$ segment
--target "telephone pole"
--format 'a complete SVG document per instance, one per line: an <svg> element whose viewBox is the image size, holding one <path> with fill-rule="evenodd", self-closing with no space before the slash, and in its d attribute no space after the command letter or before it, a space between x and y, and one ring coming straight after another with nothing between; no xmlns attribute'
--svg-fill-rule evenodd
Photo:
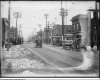
<svg viewBox="0 0 100 80"><path fill-rule="evenodd" d="M16 38L18 37L18 31L17 28L18 30L17 26L18 22L18 18L22 17L21 16L21 12L14 12L14 18L16 18L16 28L17 32L16 30L17 35Z"/></svg>
<svg viewBox="0 0 100 80"><path fill-rule="evenodd" d="M48 14L44 14L45 18L46 18L46 43L48 43L48 31L47 33L48 28L47 27L48 27L47 23L47 19L49 15Z"/></svg>
<svg viewBox="0 0 100 80"><path fill-rule="evenodd" d="M16 12L16 24L17 34L16 39L18 36L18 30L17 26L18 18L18 12Z"/></svg>
<svg viewBox="0 0 100 80"><path fill-rule="evenodd" d="M1 52L2 46L2 22L0 19L0 52ZM0 2L0 13L1 11L1 0ZM1 19L1 15L0 18ZM1 72L0 74L1 76ZM0 53L0 54L1 54L1 53Z"/></svg>
<svg viewBox="0 0 100 80"><path fill-rule="evenodd" d="M60 14L62 18L62 42L63 44L64 34L64 19L66 15L67 17L67 12L65 11L68 11L63 9L65 8L62 8L62 0L61 3L61 10L60 8L61 12L60 13L62 14Z"/></svg>
<svg viewBox="0 0 100 80"><path fill-rule="evenodd" d="M7 51L9 51L10 43L9 45L9 41L10 37L9 39L10 35L10 2L9 0L9 4L8 13L8 35L7 39L8 37L7 42Z"/></svg>
<svg viewBox="0 0 100 80"><path fill-rule="evenodd" d="M47 19L49 15L48 14L44 14L44 15L46 19L46 28L47 26Z"/></svg>
<svg viewBox="0 0 100 80"><path fill-rule="evenodd" d="M48 21L47 32L47 42L49 45L49 23Z"/></svg>

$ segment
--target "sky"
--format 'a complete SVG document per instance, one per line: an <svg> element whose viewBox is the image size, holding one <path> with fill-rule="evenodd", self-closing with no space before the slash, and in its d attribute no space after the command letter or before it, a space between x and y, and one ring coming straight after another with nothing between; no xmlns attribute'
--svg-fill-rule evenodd
<svg viewBox="0 0 100 80"><path fill-rule="evenodd" d="M18 18L18 28L21 24L21 28L24 39L27 40L29 36L32 36L36 32L40 30L39 25L41 25L41 29L43 30L46 26L46 19L44 15L44 14L48 14L49 15L47 20L49 21L49 24L61 24L61 14L60 16L61 9L60 11L61 7L61 1L11 1L11 26L17 27L16 26L16 19L14 17L13 13L16 12L20 12L22 17ZM64 1L62 2L62 6L66 11L67 9L68 14L69 15L65 16L65 20L64 24L71 25L72 25L71 21L72 17L73 17L79 14L87 14L87 9L94 9L95 7L95 2L93 1ZM2 1L1 14L2 17L7 18L8 18L8 1Z"/></svg>

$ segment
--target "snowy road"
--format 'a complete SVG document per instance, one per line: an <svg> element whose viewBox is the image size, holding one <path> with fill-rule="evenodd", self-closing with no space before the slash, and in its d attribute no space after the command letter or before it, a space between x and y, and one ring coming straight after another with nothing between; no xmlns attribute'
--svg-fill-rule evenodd
<svg viewBox="0 0 100 80"><path fill-rule="evenodd" d="M21 46L23 46L28 49L35 54L47 62L52 65L56 68L60 68L75 67L81 65L82 61L82 56L81 52L71 51L64 50L60 47L56 47L49 45L43 45L43 48L35 48L33 43L26 43Z"/></svg>

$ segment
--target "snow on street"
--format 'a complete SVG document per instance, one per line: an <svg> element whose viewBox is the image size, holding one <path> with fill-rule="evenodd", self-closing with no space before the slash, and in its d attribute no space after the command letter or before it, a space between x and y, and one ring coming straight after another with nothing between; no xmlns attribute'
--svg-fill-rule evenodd
<svg viewBox="0 0 100 80"><path fill-rule="evenodd" d="M19 46L21 45L13 46L11 47L9 51L6 51L6 49L3 49L2 56L3 57L1 61L2 61L2 75L5 76L19 76L17 75L22 76L37 76L38 73L39 74L44 75L44 73L46 77L46 74L50 74L51 76L57 76L58 74L68 74L65 76L85 76L89 75L91 76L93 75L94 77L97 76L95 73L88 74L88 73L84 71L89 68L92 64L91 62L92 58L91 56L93 56L92 53L90 52L91 54L82 52L83 58L83 62L81 58L81 62L80 59L81 57L82 59L82 57L80 53L76 53L74 54L71 50L71 52L66 50L66 51L62 49L59 50L59 48L55 48L55 49L52 47L44 45L44 47L42 48L34 48L33 44L23 44L25 45L22 45L26 47ZM47 62L52 62L53 64L58 66L59 67L52 66ZM76 72L80 70L83 70L82 74L81 72ZM11 69L10 74L8 74L10 73L6 71ZM40 58L43 57L46 58L46 62L44 59ZM51 74L55 74L56 73L57 75L51 75ZM80 66L76 66L74 65L79 65L80 63ZM40 55L41 57L40 57L36 55ZM18 72L16 74L16 71L20 71ZM30 49L32 50L28 50L28 48ZM69 65L73 64L72 65L72 66ZM73 56L76 55L75 57ZM9 64L10 62L10 66ZM60 61L62 62L59 62ZM87 74L84 74L85 73ZM26 75L27 74L29 75ZM39 76L41 75L38 75Z"/></svg>
<svg viewBox="0 0 100 80"><path fill-rule="evenodd" d="M35 69L42 69L46 68L45 62L41 60L38 58L36 57L38 56L33 55L36 56L32 59L29 59L28 56L29 54L33 54L31 52L24 48L19 45L15 46L12 46L8 52L6 49L3 49L2 56L2 61L1 59L2 63L2 67L1 65L2 69L2 70L6 70L8 68L9 62L10 64L11 72L14 71L24 69L34 68Z"/></svg>

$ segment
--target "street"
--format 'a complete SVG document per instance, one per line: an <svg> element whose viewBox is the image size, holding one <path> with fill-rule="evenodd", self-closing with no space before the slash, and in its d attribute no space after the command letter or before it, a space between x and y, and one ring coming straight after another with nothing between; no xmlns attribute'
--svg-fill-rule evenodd
<svg viewBox="0 0 100 80"><path fill-rule="evenodd" d="M24 43L26 44L21 45L26 48L41 58L47 62L52 65L56 68L62 68L75 67L81 65L82 61L82 56L81 52L72 51L68 51L63 49L60 47L56 47L49 45L44 44L43 47L44 48L37 48L33 47L36 45L33 43Z"/></svg>
<svg viewBox="0 0 100 80"><path fill-rule="evenodd" d="M57 73L62 75L64 74L68 76L87 76L89 77L90 75L93 77L92 75L97 76L99 75L99 55L100 49L98 44L100 43L99 38L99 26L100 19L99 15L100 11L99 8L100 4L98 1L90 2L85 1L81 2L75 1L76 2L62 1L45 1L41 3L42 2L35 1L31 2L25 1L26 2L21 1L15 2L11 1L7 1L5 2L3 1L0 3L1 7L1 18L0 33L1 31L0 38L0 43L1 50L0 48L1 60L1 76L8 77L14 76L14 75L19 77L20 76L38 76L38 74L43 74L44 76L47 74L52 74L54 77Z"/></svg>

